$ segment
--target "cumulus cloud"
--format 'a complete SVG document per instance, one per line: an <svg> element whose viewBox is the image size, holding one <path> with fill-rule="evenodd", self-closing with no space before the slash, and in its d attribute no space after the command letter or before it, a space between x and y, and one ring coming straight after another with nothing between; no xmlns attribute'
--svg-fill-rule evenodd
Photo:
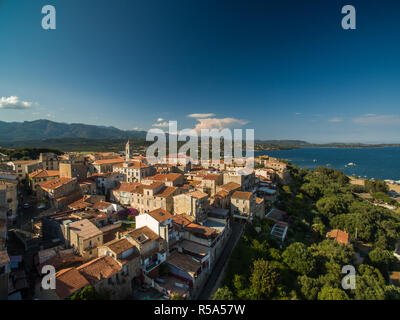
<svg viewBox="0 0 400 320"><path fill-rule="evenodd" d="M209 118L215 116L215 114L213 113L195 113L187 115L187 117L194 118Z"/></svg>
<svg viewBox="0 0 400 320"><path fill-rule="evenodd" d="M168 127L169 125L170 124L166 121L162 122L159 122L152 125L153 127L157 127L161 128L164 127Z"/></svg>
<svg viewBox="0 0 400 320"><path fill-rule="evenodd" d="M336 122L341 122L344 120L342 118L338 117L334 117L334 118L328 120L329 122L338 123Z"/></svg>
<svg viewBox="0 0 400 320"><path fill-rule="evenodd" d="M25 109L29 108L32 104L32 102L24 101L20 100L17 96L11 96L9 97L1 97L0 100L0 109Z"/></svg>
<svg viewBox="0 0 400 320"><path fill-rule="evenodd" d="M353 122L358 124L367 125L400 125L400 116L396 115L382 115L370 114L366 114L366 115L359 117L353 119Z"/></svg>
<svg viewBox="0 0 400 320"><path fill-rule="evenodd" d="M239 126L242 126L248 123L248 121L232 118L206 118L204 119L198 119L199 123L197 124L196 125L194 129L198 132L202 129L216 129L221 130L225 128L231 128Z"/></svg>

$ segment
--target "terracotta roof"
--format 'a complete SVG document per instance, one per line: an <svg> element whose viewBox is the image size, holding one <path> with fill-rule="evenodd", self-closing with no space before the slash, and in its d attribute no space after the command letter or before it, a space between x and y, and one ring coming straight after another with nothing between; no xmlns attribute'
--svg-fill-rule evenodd
<svg viewBox="0 0 400 320"><path fill-rule="evenodd" d="M159 239L159 236L148 227L146 226L139 228L132 231L127 234L134 240L140 244L144 243L145 242L148 240L155 240ZM137 239L143 236L144 235L145 235L147 239L143 241L138 241Z"/></svg>
<svg viewBox="0 0 400 320"><path fill-rule="evenodd" d="M49 190L53 190L61 186L74 180L75 180L74 178L62 177L51 180L39 184L39 185L42 189Z"/></svg>
<svg viewBox="0 0 400 320"><path fill-rule="evenodd" d="M203 176L203 179L206 180L217 180L222 176L219 174L207 174Z"/></svg>
<svg viewBox="0 0 400 320"><path fill-rule="evenodd" d="M185 227L185 228L188 232L192 233L201 238L205 238L207 239L216 237L218 232L213 228L211 228L199 225L194 223L190 223L190 224Z"/></svg>
<svg viewBox="0 0 400 320"><path fill-rule="evenodd" d="M208 197L208 194L197 190L198 191L193 191L186 194L188 195L195 198L200 199L205 198L203 197Z"/></svg>
<svg viewBox="0 0 400 320"><path fill-rule="evenodd" d="M256 204L260 204L264 202L264 199L262 198L256 197L255 200L256 200Z"/></svg>
<svg viewBox="0 0 400 320"><path fill-rule="evenodd" d="M18 160L16 161L10 161L15 165L21 165L28 164L39 163L39 160Z"/></svg>
<svg viewBox="0 0 400 320"><path fill-rule="evenodd" d="M107 256L100 257L78 267L77 270L93 285L103 279L107 279L122 269L120 265L110 256L106 255Z"/></svg>
<svg viewBox="0 0 400 320"><path fill-rule="evenodd" d="M95 203L92 208L98 210L103 210L107 208L112 205L112 203L103 201L99 201Z"/></svg>
<svg viewBox="0 0 400 320"><path fill-rule="evenodd" d="M164 174L157 174L153 176L150 176L144 179L148 180L152 180L165 181L175 181L182 177L183 177L183 175L179 173L168 173Z"/></svg>
<svg viewBox="0 0 400 320"><path fill-rule="evenodd" d="M173 194L177 189L176 187L172 187L166 186L168 187L162 188L164 189L154 195L157 197L165 198Z"/></svg>
<svg viewBox="0 0 400 320"><path fill-rule="evenodd" d="M107 159L97 160L93 163L98 165L107 164L112 164L123 163L125 160L122 158L116 158L112 159Z"/></svg>
<svg viewBox="0 0 400 320"><path fill-rule="evenodd" d="M39 169L29 174L29 177L32 178L39 178L48 177L59 176L59 171L57 170L47 170Z"/></svg>
<svg viewBox="0 0 400 320"><path fill-rule="evenodd" d="M114 189L114 191L121 192L136 192L137 188L142 185L140 183L134 182L129 183L127 182L120 182L120 184L118 188Z"/></svg>
<svg viewBox="0 0 400 320"><path fill-rule="evenodd" d="M160 181L155 181L157 182L154 182L150 184L143 184L143 188L146 189L154 189L158 188L163 185L164 185L164 183Z"/></svg>
<svg viewBox="0 0 400 320"><path fill-rule="evenodd" d="M75 268L67 268L69 269L64 269L56 273L56 287L55 291L59 298L64 299L78 290L90 284L85 277Z"/></svg>
<svg viewBox="0 0 400 320"><path fill-rule="evenodd" d="M349 243L349 234L343 231L338 229L334 229L327 233L326 237L332 239L333 239L340 243L347 244Z"/></svg>
<svg viewBox="0 0 400 320"><path fill-rule="evenodd" d="M192 276L198 272L201 267L201 263L197 262L189 256L175 251L168 258L167 263L187 272L192 275Z"/></svg>
<svg viewBox="0 0 400 320"><path fill-rule="evenodd" d="M124 238L121 239L117 239L104 244L104 246L108 247L111 250L117 255L125 251L134 247L136 247L126 239Z"/></svg>
<svg viewBox="0 0 400 320"><path fill-rule="evenodd" d="M159 208L149 212L148 214L158 221L158 222L162 222L172 218L173 217L170 213L163 209Z"/></svg>
<svg viewBox="0 0 400 320"><path fill-rule="evenodd" d="M85 208L93 206L92 205L92 203L86 202L87 197L84 197L68 205L69 208L75 210L85 209Z"/></svg>
<svg viewBox="0 0 400 320"><path fill-rule="evenodd" d="M232 197L230 198L239 199L246 200L250 200L253 194L252 192L235 191L232 195Z"/></svg>
<svg viewBox="0 0 400 320"><path fill-rule="evenodd" d="M83 238L86 239L101 235L102 233L93 223L86 219L83 219L69 224L69 227L71 231L73 231L78 234L78 236Z"/></svg>
<svg viewBox="0 0 400 320"><path fill-rule="evenodd" d="M174 223L180 226L184 226L184 227L192 223L192 221L188 219L189 218L185 215L179 214L175 214L177 215L173 215L172 218Z"/></svg>
<svg viewBox="0 0 400 320"><path fill-rule="evenodd" d="M220 186L219 188L223 189L224 190L229 192L240 188L241 187L240 184L238 184L234 182L230 182Z"/></svg>

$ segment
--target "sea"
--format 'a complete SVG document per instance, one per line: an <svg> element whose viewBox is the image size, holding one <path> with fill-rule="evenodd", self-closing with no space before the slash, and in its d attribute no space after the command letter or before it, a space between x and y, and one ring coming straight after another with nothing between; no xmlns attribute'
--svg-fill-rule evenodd
<svg viewBox="0 0 400 320"><path fill-rule="evenodd" d="M255 151L254 156L267 155L287 160L303 168L311 169L315 169L319 166L322 166L339 170L350 176L356 176L368 179L392 180L400 182L400 147L384 147L380 148L305 148L286 150L277 150Z"/></svg>

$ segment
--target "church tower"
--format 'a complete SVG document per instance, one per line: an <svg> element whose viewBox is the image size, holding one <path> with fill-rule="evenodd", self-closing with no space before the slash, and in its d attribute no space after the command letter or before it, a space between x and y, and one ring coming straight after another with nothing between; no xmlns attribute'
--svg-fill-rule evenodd
<svg viewBox="0 0 400 320"><path fill-rule="evenodd" d="M130 141L128 140L126 144L125 151L125 162L128 163L130 158Z"/></svg>

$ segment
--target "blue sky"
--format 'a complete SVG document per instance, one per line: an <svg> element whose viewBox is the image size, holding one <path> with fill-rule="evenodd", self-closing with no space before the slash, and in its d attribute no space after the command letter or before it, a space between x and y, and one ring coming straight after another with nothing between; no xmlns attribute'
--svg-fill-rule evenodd
<svg viewBox="0 0 400 320"><path fill-rule="evenodd" d="M0 121L20 121L42 119L113 126L123 129L140 128L146 130L170 120L178 120L179 129L198 127L231 127L254 128L257 139L300 139L312 142L400 142L400 2L384 0L257 1L221 0L144 0L86 1L70 0L0 0ZM341 25L341 7L352 3L357 9L357 30L342 30ZM41 7L47 4L54 5L57 11L57 30L41 29Z"/></svg>

